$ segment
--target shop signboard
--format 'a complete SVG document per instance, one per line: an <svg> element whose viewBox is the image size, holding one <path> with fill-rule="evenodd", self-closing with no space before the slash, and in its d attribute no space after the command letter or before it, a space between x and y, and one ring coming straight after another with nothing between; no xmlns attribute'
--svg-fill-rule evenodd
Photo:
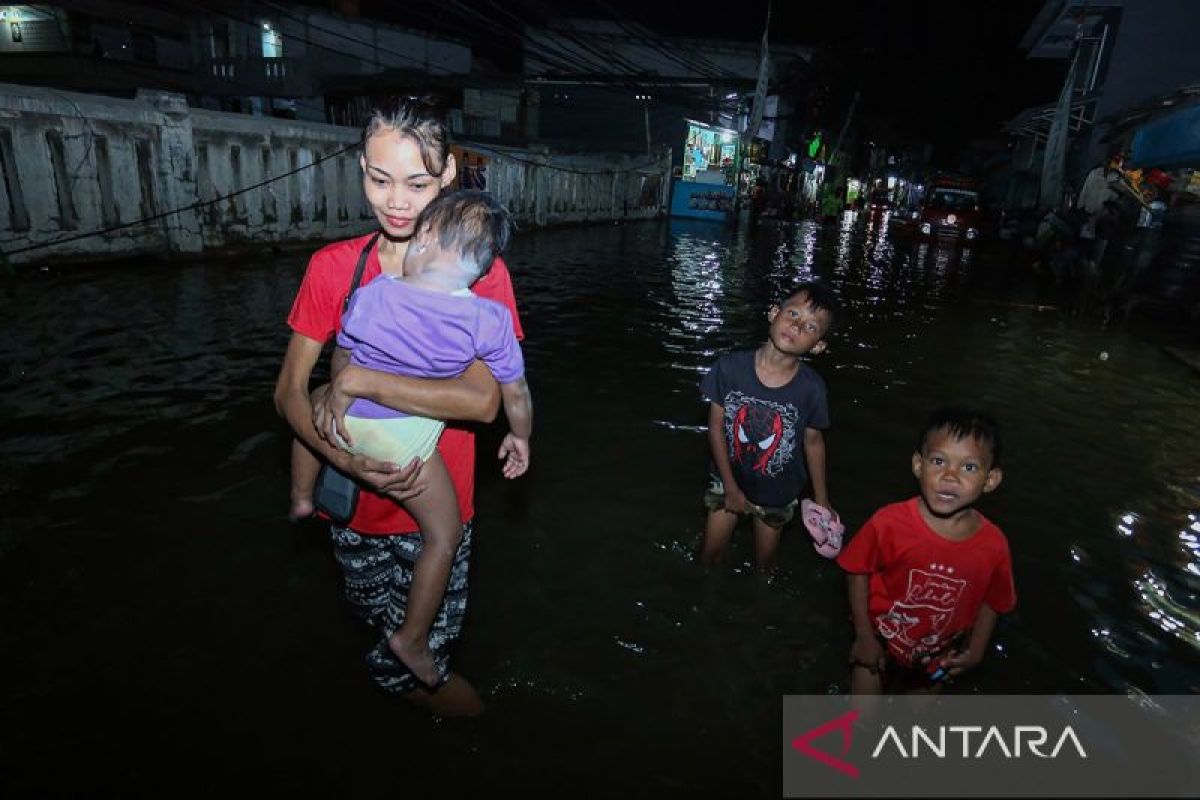
<svg viewBox="0 0 1200 800"><path fill-rule="evenodd" d="M730 185L676 181L673 188L670 212L673 217L684 217L717 221L726 221L732 212L734 196L734 187Z"/></svg>

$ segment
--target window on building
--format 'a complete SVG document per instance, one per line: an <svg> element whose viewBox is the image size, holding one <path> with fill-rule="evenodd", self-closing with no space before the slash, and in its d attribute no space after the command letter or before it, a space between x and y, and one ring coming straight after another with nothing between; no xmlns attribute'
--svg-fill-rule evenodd
<svg viewBox="0 0 1200 800"><path fill-rule="evenodd" d="M210 45L210 57L215 58L228 58L235 55L230 28L226 22L220 21L211 22L209 37Z"/></svg>
<svg viewBox="0 0 1200 800"><path fill-rule="evenodd" d="M264 22L262 25L262 53L264 58L281 58L283 55L283 38L280 32L269 22Z"/></svg>
<svg viewBox="0 0 1200 800"><path fill-rule="evenodd" d="M8 209L10 227L14 231L27 231L31 225L23 194L11 132L7 129L0 129L0 173Z"/></svg>

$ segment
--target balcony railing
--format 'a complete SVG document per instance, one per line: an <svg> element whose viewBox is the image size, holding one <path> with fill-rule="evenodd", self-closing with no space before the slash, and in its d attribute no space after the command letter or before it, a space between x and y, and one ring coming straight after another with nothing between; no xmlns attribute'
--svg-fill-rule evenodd
<svg viewBox="0 0 1200 800"><path fill-rule="evenodd" d="M311 95L312 80L310 71L305 63L299 59L283 57L227 57L206 59L202 69L207 87L212 94L235 95L258 95L296 97Z"/></svg>

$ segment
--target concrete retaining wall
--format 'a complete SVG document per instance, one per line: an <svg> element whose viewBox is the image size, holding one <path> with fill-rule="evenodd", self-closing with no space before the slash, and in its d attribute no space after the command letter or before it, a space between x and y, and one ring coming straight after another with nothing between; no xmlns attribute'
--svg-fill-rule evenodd
<svg viewBox="0 0 1200 800"><path fill-rule="evenodd" d="M180 95L142 91L134 101L0 83L0 248L15 263L173 252L192 253L233 244L336 240L372 229L374 221L363 198L357 158L358 129L189 108ZM464 149L487 156L487 187L522 223L538 225L651 217L663 213L670 170L669 150L650 158L619 155L559 155L460 143ZM230 197L235 191L265 181L267 185ZM220 201L193 208L198 202Z"/></svg>

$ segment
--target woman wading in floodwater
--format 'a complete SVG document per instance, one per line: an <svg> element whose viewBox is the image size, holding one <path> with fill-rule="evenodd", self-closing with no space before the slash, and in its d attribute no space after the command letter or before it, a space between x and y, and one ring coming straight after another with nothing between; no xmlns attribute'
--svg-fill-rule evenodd
<svg viewBox="0 0 1200 800"><path fill-rule="evenodd" d="M459 378L440 380L407 378L346 365L329 384L310 395L309 382L324 345L337 333L357 263L365 256L362 285L383 274L398 275L419 214L455 178L457 166L449 151L446 124L428 103L409 99L375 112L365 127L361 160L364 192L381 228L378 232L328 245L313 255L288 318L292 333L275 390L276 407L295 431L301 459L310 452L373 490L362 492L351 521L331 528L337 559L345 574L346 596L358 614L377 629L381 638L367 655L368 669L379 687L422 704L442 715L470 715L482 712L482 700L467 681L453 672L436 691L429 691L391 652L387 640L403 620L415 562L424 543L419 529L399 503L425 491L419 462L401 466L348 454L321 437L327 414L342 415L354 398L363 397L406 413L450 421L437 446L457 494L464 531L453 560L445 596L430 633L430 647L441 672L448 671L448 650L460 633L467 602L467 573L472 541L475 435L453 421L491 422L499 409L500 388L485 365L477 361ZM486 275L471 287L476 295L502 303L510 310L517 339L523 338L507 267L498 257ZM311 497L293 487L293 516L312 513Z"/></svg>

